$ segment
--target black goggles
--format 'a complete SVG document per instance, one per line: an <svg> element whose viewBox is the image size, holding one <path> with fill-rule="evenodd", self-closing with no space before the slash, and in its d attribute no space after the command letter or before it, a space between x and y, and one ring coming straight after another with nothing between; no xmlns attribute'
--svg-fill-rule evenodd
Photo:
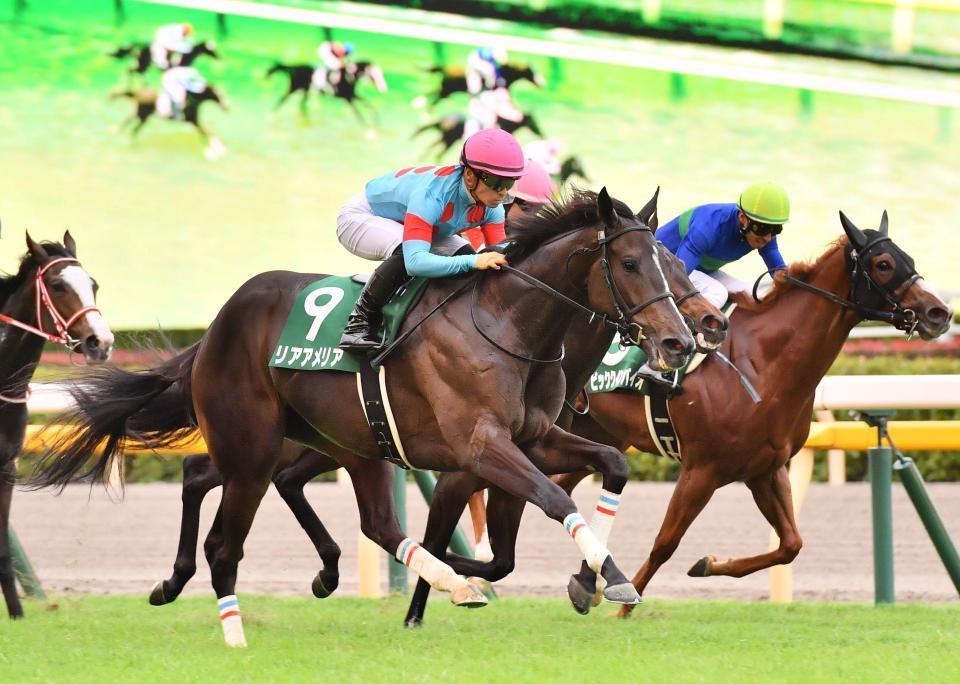
<svg viewBox="0 0 960 684"><path fill-rule="evenodd" d="M758 236L775 236L781 234L784 225L778 224L769 224L757 222L750 220L746 229Z"/></svg>
<svg viewBox="0 0 960 684"><path fill-rule="evenodd" d="M477 175L480 181L484 183L489 188L497 192L504 191L510 191L518 179L509 177L502 177L482 171L477 171Z"/></svg>

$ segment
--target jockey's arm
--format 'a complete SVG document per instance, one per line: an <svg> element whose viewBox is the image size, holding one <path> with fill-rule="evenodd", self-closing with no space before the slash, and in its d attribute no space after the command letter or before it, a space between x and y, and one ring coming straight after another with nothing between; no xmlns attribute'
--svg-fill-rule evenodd
<svg viewBox="0 0 960 684"><path fill-rule="evenodd" d="M487 246L491 246L506 240L505 228L504 211L502 207L498 207L492 211L488 209L485 218L486 222L480 226L484 241Z"/></svg>
<svg viewBox="0 0 960 684"><path fill-rule="evenodd" d="M475 254L455 256L433 254L430 250L432 243L435 223L409 211L405 216L402 249L406 270L410 275L432 278L455 275L476 269L477 258Z"/></svg>
<svg viewBox="0 0 960 684"><path fill-rule="evenodd" d="M786 268L786 264L779 250L776 237L775 237L766 245L758 250L763 259L768 270L771 271Z"/></svg>
<svg viewBox="0 0 960 684"><path fill-rule="evenodd" d="M460 235L469 241L469 242L475 251L479 251L486 243L481 229L479 228L469 228L461 231Z"/></svg>

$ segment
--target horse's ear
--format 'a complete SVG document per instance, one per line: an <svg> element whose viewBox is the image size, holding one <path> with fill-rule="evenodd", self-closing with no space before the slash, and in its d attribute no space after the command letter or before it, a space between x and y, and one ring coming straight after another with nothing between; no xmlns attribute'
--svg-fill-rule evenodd
<svg viewBox="0 0 960 684"><path fill-rule="evenodd" d="M76 258L77 254L76 249L76 244L68 229L64 234L64 240L63 244L70 255Z"/></svg>
<svg viewBox="0 0 960 684"><path fill-rule="evenodd" d="M850 219L840 210L839 214L842 226L852 245L857 249L862 249L867 243L867 237L860 229L856 227Z"/></svg>
<svg viewBox="0 0 960 684"><path fill-rule="evenodd" d="M613 229L619 225L619 219L614 209L612 200L607 191L605 185L597 195L597 200L598 214L602 222L609 228Z"/></svg>
<svg viewBox="0 0 960 684"><path fill-rule="evenodd" d="M637 215L640 221L653 230L656 230L658 226L657 205L659 192L659 185L655 191L654 195L640 211Z"/></svg>
<svg viewBox="0 0 960 684"><path fill-rule="evenodd" d="M884 236L888 236L888 215L886 210L884 210L882 216L880 224L878 231L880 235Z"/></svg>
<svg viewBox="0 0 960 684"><path fill-rule="evenodd" d="M44 248L39 243L35 242L27 231L26 236L26 241L29 252L39 261L43 261L48 259L48 255Z"/></svg>

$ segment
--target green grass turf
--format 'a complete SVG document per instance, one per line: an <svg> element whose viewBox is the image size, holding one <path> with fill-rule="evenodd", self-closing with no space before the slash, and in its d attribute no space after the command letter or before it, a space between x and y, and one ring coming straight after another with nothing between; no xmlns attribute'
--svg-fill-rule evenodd
<svg viewBox="0 0 960 684"><path fill-rule="evenodd" d="M127 2L128 22L116 28L110 1L31 0L19 21L12 21L12 2L0 6L0 165L1 269L12 270L22 249L24 228L39 238L59 238L66 227L76 236L84 265L101 283L100 304L108 321L118 329L206 327L228 296L253 273L277 268L338 273L370 269L370 263L348 255L335 238L336 209L371 177L422 160L429 138L409 139L423 119L409 102L434 87L437 79L422 70L434 61L432 43L339 30L336 36L354 42L358 56L383 65L391 90L384 95L365 89L379 109L382 124L371 132L358 125L342 103L312 98L310 120L301 119L293 103L273 118L270 110L284 88L281 80L267 80L263 73L274 60L311 63L321 33L317 27L231 17L229 37L219 43L223 60L197 62L210 81L225 88L232 106L228 113L212 108L202 113L230 150L216 163L203 158L200 138L181 123L150 121L136 144L114 130L130 111L128 102L107 100L108 93L123 84L123 66L105 55L118 44L149 38L157 25L174 20L192 19L201 38L216 35L214 15ZM781 242L787 260L816 257L840 231L836 210L842 208L864 228L877 225L882 208L890 209L892 235L916 257L919 270L938 287L960 293L960 272L953 265L960 248L960 205L956 200L960 179L956 114L925 106L815 93L811 115L801 116L797 91L714 79L685 78L685 98L672 99L670 74L565 61L556 73L545 58L516 53L516 61L530 61L553 81L542 92L525 83L514 90L519 106L535 113L546 133L560 138L582 159L596 189L603 185L637 208L661 185L660 217L664 221L696 203L734 200L745 185L758 179L776 178L791 191L794 217ZM751 280L764 267L752 256L730 269ZM432 116L465 110L466 100L460 95ZM447 46L450 63L463 63L466 47Z"/></svg>
<svg viewBox="0 0 960 684"><path fill-rule="evenodd" d="M957 647L958 606L874 606L813 603L778 605L755 603L650 601L625 621L612 619L613 609L604 605L588 617L577 616L562 599L500 599L482 610L455 609L439 597L430 607L425 625L417 631L400 627L406 601L338 598L323 602L305 598L240 596L250 648L234 652L223 644L214 598L191 597L162 608L150 607L142 597L93 597L58 599L45 609L42 603L28 602L26 621L0 623L0 678L10 682L43 681L99 682L110 681L189 682L229 681L494 682L600 681L686 682L717 681L758 682L952 682L960 668L960 651Z"/></svg>

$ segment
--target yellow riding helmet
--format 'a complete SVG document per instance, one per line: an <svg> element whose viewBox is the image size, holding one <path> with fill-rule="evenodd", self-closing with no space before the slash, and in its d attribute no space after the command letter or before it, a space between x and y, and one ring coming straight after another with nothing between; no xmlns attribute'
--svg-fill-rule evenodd
<svg viewBox="0 0 960 684"><path fill-rule="evenodd" d="M751 219L759 223L772 224L784 224L789 220L790 204L786 191L779 185L771 181L766 181L751 185L741 194L738 204L740 209Z"/></svg>

